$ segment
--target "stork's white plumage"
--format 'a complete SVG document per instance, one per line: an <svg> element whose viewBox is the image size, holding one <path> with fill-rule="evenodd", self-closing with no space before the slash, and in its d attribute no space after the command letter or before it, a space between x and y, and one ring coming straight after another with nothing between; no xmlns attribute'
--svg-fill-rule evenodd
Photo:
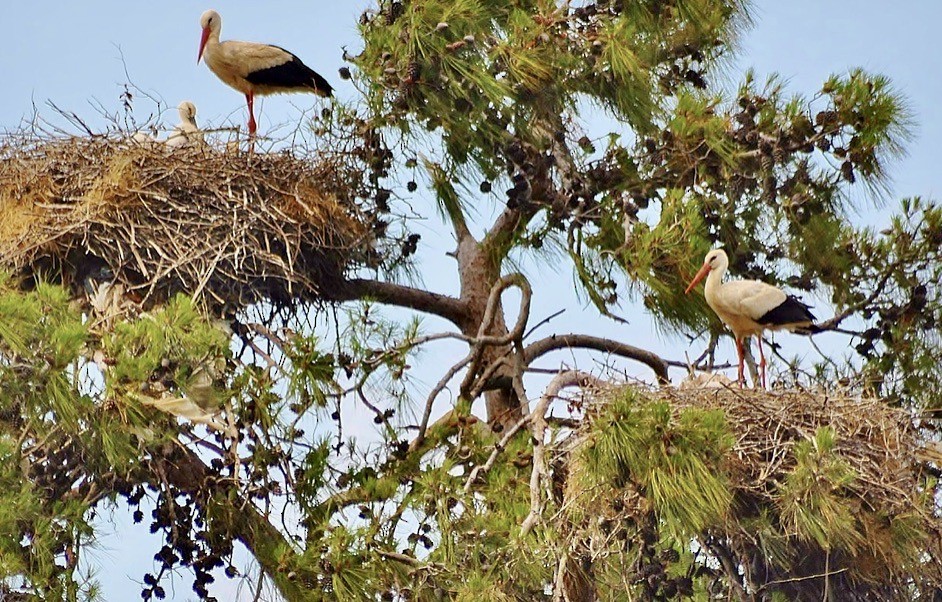
<svg viewBox="0 0 942 602"><path fill-rule="evenodd" d="M286 50L276 46L251 42L235 41L220 41L221 17L215 10L207 10L200 18L202 34L197 62L205 56L205 61L210 70L225 83L245 95L249 113L249 135L254 136L257 127L254 116L254 96L278 93L309 92L328 97L332 95L332 88L324 78L305 65L298 57Z"/></svg>
<svg viewBox="0 0 942 602"><path fill-rule="evenodd" d="M152 135L146 132L138 131L133 134L130 138L130 141L134 144L142 146L148 146L152 145L157 142L157 139Z"/></svg>
<svg viewBox="0 0 942 602"><path fill-rule="evenodd" d="M199 129L196 122L196 107L191 101L183 101L178 106L178 110L180 118L180 122L169 135L165 143L168 147L179 147L205 144L203 133Z"/></svg>
<svg viewBox="0 0 942 602"><path fill-rule="evenodd" d="M766 364L763 351L761 333L766 330L802 330L806 332L815 332L814 317L807 305L776 287L756 280L735 280L724 283L722 281L729 264L727 254L721 249L714 249L706 255L703 265L684 292L688 293L706 276L704 295L708 304L733 333L736 343L739 362L738 377L741 385L744 381L744 358L743 339L755 335L758 340L760 356L760 370L762 386L766 386L765 368Z"/></svg>

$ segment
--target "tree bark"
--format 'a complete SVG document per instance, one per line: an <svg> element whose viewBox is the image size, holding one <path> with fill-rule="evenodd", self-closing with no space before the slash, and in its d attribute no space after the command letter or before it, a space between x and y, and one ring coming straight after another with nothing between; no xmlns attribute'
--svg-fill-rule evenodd
<svg viewBox="0 0 942 602"><path fill-rule="evenodd" d="M338 289L324 292L325 296L332 301L346 301L372 299L382 303L411 309L439 316L459 326L466 321L467 311L462 301L450 296L398 284L368 279L352 279L344 282Z"/></svg>
<svg viewBox="0 0 942 602"><path fill-rule="evenodd" d="M465 318L458 326L466 336L477 337L486 312L490 291L500 278L500 262L487 253L487 248L469 235L459 241L457 254L461 287L461 301L466 309ZM488 425L499 430L511 427L523 417L520 401L509 386L485 392L485 402ZM508 333L502 303L498 298L494 320L490 330L483 334L491 336L503 336ZM490 345L484 348L481 358L481 365L486 366L499 360L510 351L509 346Z"/></svg>
<svg viewBox="0 0 942 602"><path fill-rule="evenodd" d="M589 335L575 334L551 335L532 343L525 348L525 360L527 364L539 357L554 350L573 348L582 348L605 352L641 362L650 367L654 372L660 385L668 382L668 365L661 357L649 351L612 340Z"/></svg>

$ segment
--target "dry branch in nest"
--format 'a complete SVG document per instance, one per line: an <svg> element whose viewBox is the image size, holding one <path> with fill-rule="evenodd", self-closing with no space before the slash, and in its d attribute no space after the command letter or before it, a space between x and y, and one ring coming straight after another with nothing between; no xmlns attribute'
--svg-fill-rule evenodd
<svg viewBox="0 0 942 602"><path fill-rule="evenodd" d="M292 300L318 301L351 270L373 261L375 241L369 215L356 202L363 177L362 170L348 153L298 155L287 151L268 154L225 153L206 148L176 148L107 137L58 137L9 134L0 140L0 266L26 275L37 274L79 287L89 275L104 275L147 303L158 303L178 292L189 294L216 311L234 311L265 299L278 305Z"/></svg>
<svg viewBox="0 0 942 602"><path fill-rule="evenodd" d="M775 590L791 599L805 599L810 585L818 591L844 587L882 599L908 599L912 591L929 591L942 584L942 525L936 516L930 462L939 463L937 448L921 436L912 414L875 399L844 391L705 389L644 388L632 387L606 390L587 409L587 420L569 445L571 462L565 495L567 508L575 508L572 544L587 563L619 558L618 540L637 538L641 554L621 563L621 570L637 575L642 586L650 575L661 575L665 580L649 589L681 587L667 575L667 564L651 544L651 532L664 528L678 507L722 507L696 479L717 480L729 494L730 506L679 538L692 540L717 563L737 597ZM685 426L682 416L688 411L721 410L727 442L695 450L717 432L699 422L705 414L690 414ZM635 473L617 460L606 465L623 466L599 480L598 455L640 458L648 474ZM661 403L668 407L668 422L637 420L630 435L620 435L625 424ZM643 441L643 450L632 451L615 441ZM687 471L694 455L706 459L700 471ZM658 501L654 487L671 489L668 502ZM703 502L688 502L699 495Z"/></svg>

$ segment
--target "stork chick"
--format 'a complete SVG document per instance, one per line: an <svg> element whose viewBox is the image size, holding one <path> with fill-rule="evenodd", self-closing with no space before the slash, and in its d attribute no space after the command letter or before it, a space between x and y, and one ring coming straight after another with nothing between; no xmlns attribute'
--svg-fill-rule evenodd
<svg viewBox="0 0 942 602"><path fill-rule="evenodd" d="M178 147L196 145L205 145L204 135L199 129L196 122L196 108L193 102L187 101L183 101L178 106L178 110L180 118L180 122L174 129L168 137L165 143L168 147Z"/></svg>

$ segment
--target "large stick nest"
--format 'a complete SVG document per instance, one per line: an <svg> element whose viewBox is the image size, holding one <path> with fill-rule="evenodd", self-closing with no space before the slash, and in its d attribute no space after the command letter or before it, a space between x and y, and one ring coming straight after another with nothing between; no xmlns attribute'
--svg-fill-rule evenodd
<svg viewBox="0 0 942 602"><path fill-rule="evenodd" d="M679 417L688 409L721 410L734 442L715 469L727 475L733 501L732 515L698 536L728 549L732 558L746 558L752 549L758 558L763 558L765 537L782 543L786 554L793 554L791 567L779 567L778 579L811 579L803 574L810 552L819 549L813 540L805 539L781 518L792 501L783 501L782 494L798 464L797 445L814 440L821 427L833 429L835 446L822 462L817 484L811 484L852 511L855 524L849 528L861 535L854 559L834 553L832 569L847 561L846 583L865 583L889 600L911 587L942 587L942 524L937 517L932 488L934 474L941 463L940 445L924 437L913 414L877 399L847 391L805 390L743 390L725 387L681 390L666 387L654 390L632 387L607 390L592 405L575 449L588 450L625 409L624 395L631 395L628 407L663 402L670 408L672 426L680 424ZM598 524L643 524L658 513L657 503L640 483L644 476L626 473L621 480L634 486L581 489L583 480L573 480L567 497L579 500L576 507L592 509L581 533L595 540L613 538L613 533L598 531ZM910 542L919 553L916 561L901 553L893 532L899 533L899 520L914 526L927 537L918 544ZM836 461L852 470L853 478L845 482L831 483L824 465ZM771 516L774 535L757 533L752 522L758 516ZM661 436L666 449L679 444L670 438L682 435L670 425ZM821 512L809 500L796 502L810 513ZM685 483L693 495L699 495L697 483ZM652 570L635 565L634 570Z"/></svg>
<svg viewBox="0 0 942 602"><path fill-rule="evenodd" d="M279 304L292 300L317 301L350 271L372 261L375 255L370 216L358 206L355 195L364 176L352 158L339 153L302 156L289 152L262 154L217 152L207 147L170 149L158 143L141 143L106 137L40 137L12 134L0 139L0 267L28 275L35 274L80 286L92 275L120 282L132 295L154 304L178 292L190 294L217 310L234 310L264 300Z"/></svg>
<svg viewBox="0 0 942 602"><path fill-rule="evenodd" d="M839 391L737 389L719 387L687 390L663 389L656 396L669 402L676 412L686 408L721 409L736 440L729 458L730 468L741 490L768 501L774 496L776 486L795 465L794 447L798 442L811 440L819 427L830 427L835 431L837 442L836 453L853 468L857 478L848 488L872 509L880 509L893 516L920 506L919 474L914 469L914 452L922 447L911 415L878 399Z"/></svg>

